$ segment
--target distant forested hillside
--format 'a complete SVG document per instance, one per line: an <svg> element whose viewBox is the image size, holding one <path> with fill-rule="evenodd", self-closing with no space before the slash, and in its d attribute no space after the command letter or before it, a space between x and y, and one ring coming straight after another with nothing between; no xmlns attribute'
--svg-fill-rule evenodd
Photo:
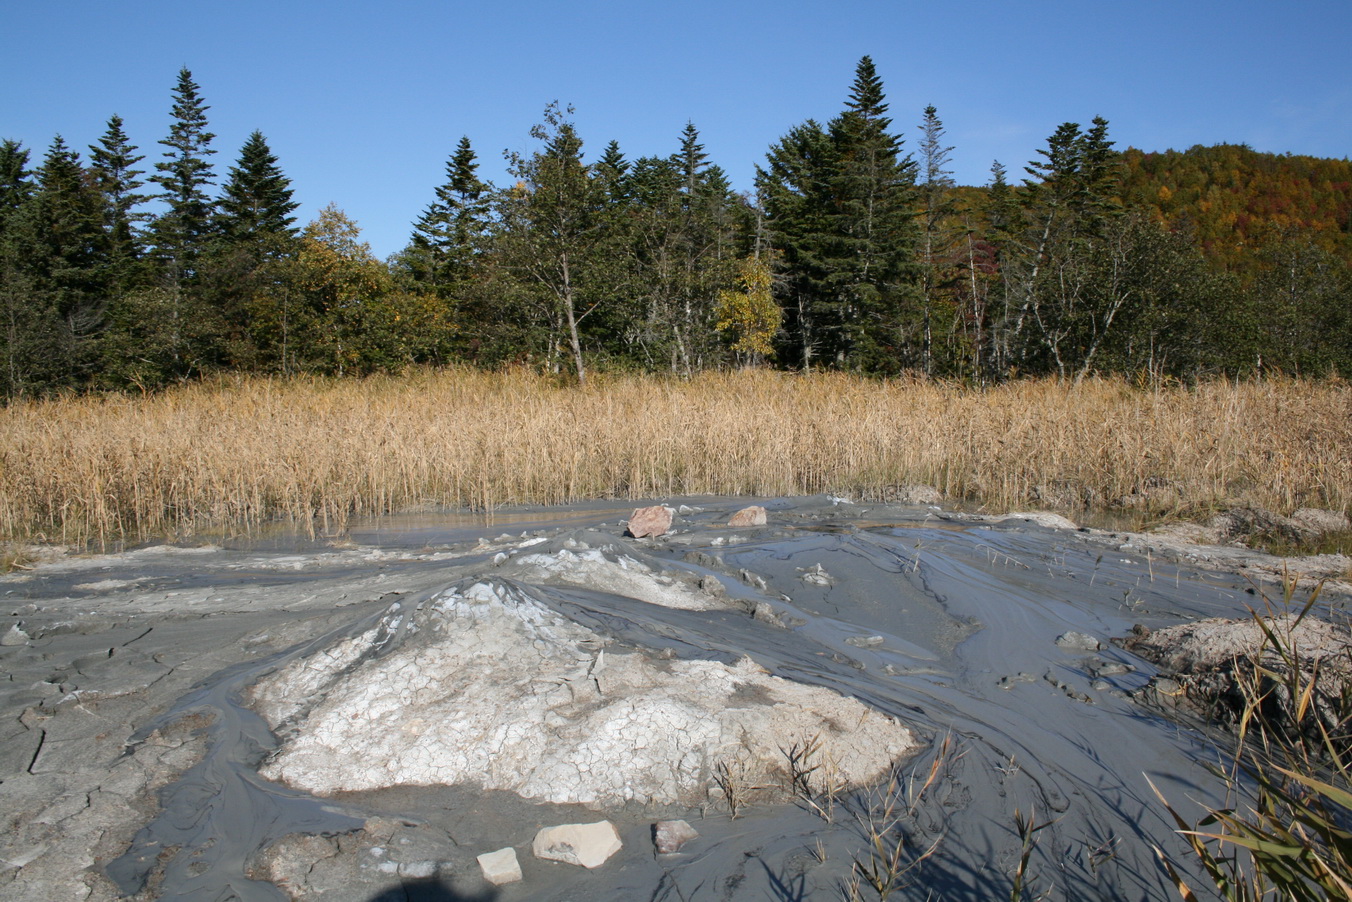
<svg viewBox="0 0 1352 902"><path fill-rule="evenodd" d="M1127 202L1147 210L1171 229L1187 233L1210 258L1248 277L1261 267L1258 250L1293 236L1301 236L1347 263L1352 261L1352 161L1260 153L1242 145L1221 145L1155 153L1129 149L1122 155L1125 169L1123 195Z"/></svg>
<svg viewBox="0 0 1352 902"><path fill-rule="evenodd" d="M410 212L410 242L387 261L375 258L356 224L337 205L298 225L290 180L261 132L254 132L229 164L218 163L203 91L184 68L171 92L168 129L152 150L142 151L114 114L99 142L82 153L57 136L41 155L11 139L0 144L0 398L15 399L71 390L151 388L219 372L360 374L453 362L571 372L579 383L595 368L675 373L753 364L889 375L910 372L985 384L1025 375L1118 373L1145 380L1284 372L1313 375L1352 373L1352 162L1263 154L1232 144L1157 153L1115 149L1107 120L1059 124L1027 165L994 163L986 186L956 186L939 110L891 111L872 61L864 57L831 120L789 123L758 166L754 190L738 193L688 122L665 153L629 158L614 140L589 153L567 107L551 104L531 133L536 149L510 159L508 185L484 182L470 136L448 150L444 182L429 186L425 208Z"/></svg>

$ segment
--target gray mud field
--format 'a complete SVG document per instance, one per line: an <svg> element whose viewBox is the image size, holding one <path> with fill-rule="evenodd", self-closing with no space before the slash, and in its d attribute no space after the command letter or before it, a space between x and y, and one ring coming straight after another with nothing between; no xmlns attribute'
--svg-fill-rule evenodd
<svg viewBox="0 0 1352 902"><path fill-rule="evenodd" d="M1223 759L1226 741L1132 697L1156 674L1150 664L1111 643L1140 624L1151 629L1260 606L1251 575L1198 568L1139 551L1139 537L1078 529L1053 517L984 518L913 506L872 506L823 497L765 501L767 525L732 529L724 524L748 499L703 498L679 500L672 532L649 540L625 536L630 507L613 503L482 515L404 516L353 526L341 539L308 541L288 535L63 558L0 577L6 641L0 649L0 899L351 900L847 899L851 874L873 865L874 834L899 853L897 899L1007 900L1021 853L1018 817L1040 826L1027 868L1028 899L1176 899L1151 846L1185 862L1184 848L1148 780L1188 816L1224 799L1208 767ZM530 845L540 827L607 820L616 827L623 847L595 869L535 858ZM514 847L524 879L498 887L484 881L476 856ZM672 855L654 851L654 823L682 818L700 834Z"/></svg>

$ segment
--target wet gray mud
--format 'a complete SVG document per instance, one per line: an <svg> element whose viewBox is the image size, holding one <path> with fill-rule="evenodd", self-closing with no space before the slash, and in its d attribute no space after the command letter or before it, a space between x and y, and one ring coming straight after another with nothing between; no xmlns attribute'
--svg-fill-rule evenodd
<svg viewBox="0 0 1352 902"><path fill-rule="evenodd" d="M1224 740L1145 708L1127 696L1153 676L1152 665L1109 643L1140 624L1153 628L1204 617L1242 615L1255 601L1248 578L1137 556L1123 536L1042 525L1034 518L990 520L919 507L854 505L821 498L770 500L768 526L733 530L722 525L746 499L684 499L672 533L656 540L623 538L624 509L602 504L499 514L494 521L454 515L393 518L353 527L338 543L283 536L189 548L154 547L99 557L71 558L0 578L4 612L27 640L1 648L0 719L0 899L374 900L421 899L842 899L854 865L869 863L870 828L905 837L902 861L918 860L891 898L966 900L1008 898L1021 847L1015 812L1041 826L1027 869L1030 898L1175 899L1151 846L1187 861L1148 780L1186 813L1223 800L1208 766L1223 757ZM320 798L260 776L280 739L246 702L250 687L290 662L377 627L382 647L399 645L402 628L448 586L495 578L608 640L610 649L642 648L668 659L751 660L773 675L837 691L907 724L922 740L921 752L898 764L895 781L815 801L767 800L732 817L716 797L697 804L627 804L597 811L465 786L395 786ZM522 545L550 553L585 540L732 600L722 609L692 610L658 606L574 581L526 583L493 575ZM532 859L528 845L538 826L606 818L618 826L625 848L595 871ZM475 855L517 846L525 880L496 889L482 881ZM687 819L701 835L677 855L655 855L650 837L654 819Z"/></svg>

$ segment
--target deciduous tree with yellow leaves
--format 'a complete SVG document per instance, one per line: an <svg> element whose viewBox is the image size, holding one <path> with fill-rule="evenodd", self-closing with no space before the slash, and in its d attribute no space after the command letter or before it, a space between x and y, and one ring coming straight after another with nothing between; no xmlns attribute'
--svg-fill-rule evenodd
<svg viewBox="0 0 1352 902"><path fill-rule="evenodd" d="M731 349L743 365L751 365L773 355L773 338L781 324L781 312L772 295L772 276L770 264L764 257L752 256L742 260L736 290L721 290L718 295L716 310L716 327L730 342Z"/></svg>

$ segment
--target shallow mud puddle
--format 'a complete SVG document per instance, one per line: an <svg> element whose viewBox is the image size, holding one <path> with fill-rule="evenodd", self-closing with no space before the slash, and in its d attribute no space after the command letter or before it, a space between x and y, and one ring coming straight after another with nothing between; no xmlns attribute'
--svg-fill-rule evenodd
<svg viewBox="0 0 1352 902"><path fill-rule="evenodd" d="M1016 518L992 521L923 508L854 505L827 498L770 500L768 526L734 530L722 525L746 500L702 498L680 504L673 532L657 540L623 538L622 511L611 504L500 514L494 523L429 515L359 524L335 543L269 540L193 549L150 548L96 558L72 559L0 579L5 614L30 638L0 651L8 681L0 684L0 798L7 810L0 898L318 899L392 902L398 899L840 899L856 865L869 864L870 831L895 827L912 867L892 898L971 900L1007 897L1020 852L1015 813L1042 825L1028 869L1031 890L1058 899L1174 899L1151 846L1185 857L1148 780L1179 806L1221 801L1208 767L1220 754L1207 737L1150 712L1127 697L1154 673L1149 664L1109 644L1139 623L1152 628L1206 616L1239 616L1256 600L1241 577L1197 571L1123 552L1113 538ZM605 640L608 655L639 648L673 661L752 661L770 674L836 691L909 725L922 742L893 782L815 800L754 803L732 818L720 797L612 804L597 811L470 785L374 788L319 797L263 779L258 769L277 754L279 738L246 702L250 687L289 664L392 621L391 604L412 618L449 586L496 578ZM523 568L527 552L569 561L567 548L603 548L681 586L715 587L725 606L668 607L639 600L616 583ZM625 848L595 871L533 860L528 845L539 825L606 819L618 825ZM515 845L526 879L499 889L482 882L475 855ZM655 855L650 825L668 815L687 819L701 836L677 855Z"/></svg>

